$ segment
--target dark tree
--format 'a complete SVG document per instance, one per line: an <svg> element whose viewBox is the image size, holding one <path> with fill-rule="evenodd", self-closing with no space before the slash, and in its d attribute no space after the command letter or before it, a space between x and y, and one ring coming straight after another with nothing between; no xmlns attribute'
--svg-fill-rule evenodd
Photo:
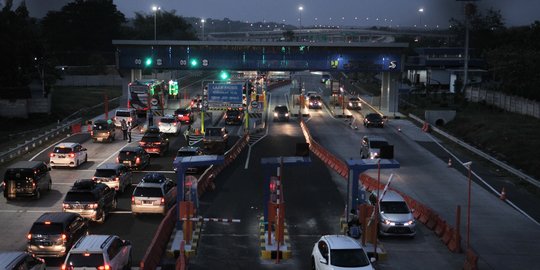
<svg viewBox="0 0 540 270"><path fill-rule="evenodd" d="M111 41L121 37L122 24L126 21L124 15L117 9L112 0L97 0L89 1L77 0L66 5L59 11L50 11L45 17L42 22L44 37L49 50L55 53L64 64L89 64L90 59L95 59L95 56L89 57L97 53L101 54L108 63L113 63L114 59L114 48Z"/></svg>
<svg viewBox="0 0 540 270"><path fill-rule="evenodd" d="M175 15L176 11L172 10L173 11L158 11L155 18L156 26L157 39L164 40L196 40L197 38L196 32L191 24L190 24L182 17ZM154 13L149 14L145 14L137 12L134 22L134 28L129 37L131 39L154 39Z"/></svg>

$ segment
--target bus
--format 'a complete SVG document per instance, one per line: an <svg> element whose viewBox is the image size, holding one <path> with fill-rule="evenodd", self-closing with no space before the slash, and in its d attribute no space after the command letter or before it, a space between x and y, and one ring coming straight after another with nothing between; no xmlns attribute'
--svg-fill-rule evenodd
<svg viewBox="0 0 540 270"><path fill-rule="evenodd" d="M150 80L139 80L129 83L128 88L129 93L128 104L128 108L134 108L139 116L145 116L149 109L158 114L163 114L165 108L167 108L169 95L168 87L164 81L152 79Z"/></svg>

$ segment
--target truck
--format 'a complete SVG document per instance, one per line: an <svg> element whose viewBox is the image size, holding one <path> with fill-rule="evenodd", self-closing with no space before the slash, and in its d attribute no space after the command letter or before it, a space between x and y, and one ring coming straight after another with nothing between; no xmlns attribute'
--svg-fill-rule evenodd
<svg viewBox="0 0 540 270"><path fill-rule="evenodd" d="M129 94L128 99L128 108L132 108L135 109L139 117L145 117L148 111L149 110L158 112L162 115L165 108L167 108L169 95L168 86L164 81L152 79L150 80L136 80L128 84L128 90Z"/></svg>

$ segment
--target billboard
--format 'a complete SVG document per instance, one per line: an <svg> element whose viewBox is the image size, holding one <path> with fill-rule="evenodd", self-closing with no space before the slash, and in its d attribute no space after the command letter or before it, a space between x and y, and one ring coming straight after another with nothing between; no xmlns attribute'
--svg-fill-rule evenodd
<svg viewBox="0 0 540 270"><path fill-rule="evenodd" d="M242 103L243 95L242 97L243 89L243 84L224 84L219 83L217 84L208 84L208 103L210 107L241 107Z"/></svg>

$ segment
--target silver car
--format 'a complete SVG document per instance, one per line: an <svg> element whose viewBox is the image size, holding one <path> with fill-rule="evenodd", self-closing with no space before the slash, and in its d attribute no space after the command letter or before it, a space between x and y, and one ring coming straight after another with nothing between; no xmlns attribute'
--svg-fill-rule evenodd
<svg viewBox="0 0 540 270"><path fill-rule="evenodd" d="M172 191L175 185L172 181L165 181L156 183L148 182L140 182L133 191L131 202L131 210L134 215L145 213L156 213L165 215L170 207L172 207L175 201L174 193Z"/></svg>
<svg viewBox="0 0 540 270"><path fill-rule="evenodd" d="M394 235L400 235L414 237L416 233L416 222L411 210L401 195L394 191L388 190L382 197L379 206L379 235L387 236ZM375 192L370 195L369 200L371 204L375 205L377 202L377 193ZM380 194L381 196L383 194L381 189Z"/></svg>

